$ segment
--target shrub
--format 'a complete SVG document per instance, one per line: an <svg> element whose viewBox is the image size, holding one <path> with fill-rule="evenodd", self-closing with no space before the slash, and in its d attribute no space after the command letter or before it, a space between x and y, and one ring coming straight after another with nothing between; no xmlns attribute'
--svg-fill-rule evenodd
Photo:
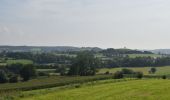
<svg viewBox="0 0 170 100"><path fill-rule="evenodd" d="M108 71L105 72L106 76L107 75L111 73Z"/></svg>
<svg viewBox="0 0 170 100"><path fill-rule="evenodd" d="M12 83L17 83L18 81L18 75L13 75L9 78L9 82Z"/></svg>
<svg viewBox="0 0 170 100"><path fill-rule="evenodd" d="M124 77L123 73L120 71L118 71L114 73L114 78L116 79L120 79Z"/></svg>
<svg viewBox="0 0 170 100"><path fill-rule="evenodd" d="M136 72L136 78L141 79L143 77L143 73L141 72Z"/></svg>
<svg viewBox="0 0 170 100"><path fill-rule="evenodd" d="M48 76L48 74L44 72L38 72L38 76Z"/></svg>
<svg viewBox="0 0 170 100"><path fill-rule="evenodd" d="M157 71L156 68L152 67L149 71L150 75L152 73L153 74Z"/></svg>
<svg viewBox="0 0 170 100"><path fill-rule="evenodd" d="M8 80L7 75L4 70L0 70L0 83L6 83Z"/></svg>
<svg viewBox="0 0 170 100"><path fill-rule="evenodd" d="M166 79L167 78L165 74L164 76L163 74L162 79Z"/></svg>
<svg viewBox="0 0 170 100"><path fill-rule="evenodd" d="M75 85L75 88L80 88L82 86L78 85Z"/></svg>
<svg viewBox="0 0 170 100"><path fill-rule="evenodd" d="M122 73L125 74L134 74L134 71L133 70L124 68L123 70L122 68Z"/></svg>

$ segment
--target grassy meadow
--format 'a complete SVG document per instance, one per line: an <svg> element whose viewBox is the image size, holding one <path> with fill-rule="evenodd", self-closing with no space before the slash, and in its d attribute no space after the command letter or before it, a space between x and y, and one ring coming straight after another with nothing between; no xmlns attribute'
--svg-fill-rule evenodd
<svg viewBox="0 0 170 100"><path fill-rule="evenodd" d="M163 67L155 67L157 70L155 74L156 75L170 75L170 66L165 66ZM146 75L150 74L147 72L149 71L151 67L123 67L128 69L132 69L134 71L140 71L144 73ZM107 71L109 71L111 73L115 73L116 71L120 71L120 70L124 68L101 68L103 69L99 69L99 70L98 74L102 74L106 72Z"/></svg>
<svg viewBox="0 0 170 100"><path fill-rule="evenodd" d="M170 80L156 79L144 79L142 80L136 80L124 81L116 82L110 81L99 84L97 84L81 86L77 88L56 89L50 91L50 89L42 90L28 91L21 94L23 94L23 98L22 96L17 98L17 100L169 100L170 96L169 94L170 92Z"/></svg>
<svg viewBox="0 0 170 100"><path fill-rule="evenodd" d="M5 65L4 66L7 65L18 63L25 64L33 64L33 61L25 59L9 59L7 60L0 60L0 65L3 65L1 66Z"/></svg>
<svg viewBox="0 0 170 100"><path fill-rule="evenodd" d="M32 64L33 62L34 61L23 59L20 59L16 60L7 60L6 63L9 64L21 63L22 64Z"/></svg>

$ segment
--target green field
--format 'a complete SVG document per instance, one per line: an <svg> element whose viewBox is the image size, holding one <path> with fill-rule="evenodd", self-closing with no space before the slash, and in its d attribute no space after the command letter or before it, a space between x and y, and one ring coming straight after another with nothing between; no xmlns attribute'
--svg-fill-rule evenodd
<svg viewBox="0 0 170 100"><path fill-rule="evenodd" d="M18 60L7 60L6 63L9 64L21 63L22 64L32 64L34 62L30 60L20 59Z"/></svg>
<svg viewBox="0 0 170 100"><path fill-rule="evenodd" d="M26 97L18 98L16 99L19 100L169 100L170 96L170 80L154 79L145 79L143 80L134 80L128 81L112 82L112 81L104 83L84 86L77 88L57 89L52 91L48 91L51 89L45 90L43 90L29 91L22 94ZM28 93L30 96L26 96ZM32 95L31 96L30 94L32 93Z"/></svg>
<svg viewBox="0 0 170 100"><path fill-rule="evenodd" d="M157 70L155 74L156 75L170 75L170 66L165 66L163 67L155 67ZM147 72L149 71L151 67L125 67L123 68L131 69L134 71L141 71L142 72L146 75L150 74ZM102 74L106 72L107 71L109 71L111 73L115 73L116 71L120 71L122 68L103 68L99 70L98 74Z"/></svg>
<svg viewBox="0 0 170 100"><path fill-rule="evenodd" d="M132 58L139 57L162 57L162 55L156 54L128 54L128 56Z"/></svg>
<svg viewBox="0 0 170 100"><path fill-rule="evenodd" d="M60 86L69 85L67 84L81 83L97 80L112 78L114 76L110 75L97 75L95 76L86 76L78 77L80 76L75 77L77 76L72 77L66 76L49 76L51 77L44 76L46 77L41 77L24 82L12 83L10 83L0 84L0 92L3 92L5 90L26 90L39 89L53 87Z"/></svg>

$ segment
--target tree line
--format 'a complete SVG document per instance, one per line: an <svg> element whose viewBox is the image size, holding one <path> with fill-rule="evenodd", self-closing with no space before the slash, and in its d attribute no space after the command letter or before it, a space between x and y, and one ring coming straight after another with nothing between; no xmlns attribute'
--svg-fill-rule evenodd
<svg viewBox="0 0 170 100"><path fill-rule="evenodd" d="M53 53L39 53L23 52L8 52L4 54L5 57L8 58L22 59L26 59L31 60L36 63L41 64L52 63L65 64L69 64L73 58L73 57L62 55L57 55ZM1 54L2 57L3 54Z"/></svg>
<svg viewBox="0 0 170 100"><path fill-rule="evenodd" d="M16 64L8 65L4 67L1 67L0 70L0 83L7 83L5 82L15 83L19 81L19 80L23 81L27 81L31 79L32 78L37 76L37 73L34 65L30 64L25 65L17 63Z"/></svg>
<svg viewBox="0 0 170 100"><path fill-rule="evenodd" d="M102 62L102 66L101 67L113 68L116 67L143 67L158 66L165 66L170 65L170 57L160 57L156 58L150 57L139 57L131 58L128 56L124 57L113 57L112 59Z"/></svg>

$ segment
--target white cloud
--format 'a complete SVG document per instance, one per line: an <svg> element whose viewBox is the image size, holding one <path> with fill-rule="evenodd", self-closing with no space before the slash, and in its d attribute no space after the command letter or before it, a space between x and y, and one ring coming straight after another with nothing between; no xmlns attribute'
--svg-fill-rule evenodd
<svg viewBox="0 0 170 100"><path fill-rule="evenodd" d="M0 26L0 33L10 33L10 29L8 27L4 26Z"/></svg>

